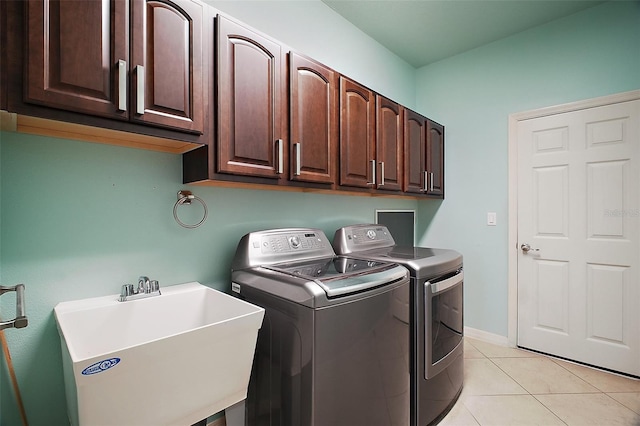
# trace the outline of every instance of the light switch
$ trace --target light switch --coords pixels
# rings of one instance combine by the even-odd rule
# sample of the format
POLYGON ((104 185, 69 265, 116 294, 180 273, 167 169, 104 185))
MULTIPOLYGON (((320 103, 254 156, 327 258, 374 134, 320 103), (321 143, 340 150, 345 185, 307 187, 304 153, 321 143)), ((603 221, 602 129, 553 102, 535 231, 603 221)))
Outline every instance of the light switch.
POLYGON ((497 217, 496 212, 488 212, 487 215, 487 225, 490 226, 496 226, 497 221, 497 217))

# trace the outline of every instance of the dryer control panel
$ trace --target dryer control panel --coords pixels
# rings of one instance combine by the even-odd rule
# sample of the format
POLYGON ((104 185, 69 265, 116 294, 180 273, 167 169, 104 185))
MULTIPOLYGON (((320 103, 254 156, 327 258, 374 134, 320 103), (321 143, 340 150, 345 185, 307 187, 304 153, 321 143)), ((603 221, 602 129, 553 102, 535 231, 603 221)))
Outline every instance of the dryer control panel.
POLYGON ((395 241, 386 226, 377 224, 361 224, 344 227, 336 231, 333 244, 336 252, 343 254, 356 253, 365 250, 395 246, 395 241))

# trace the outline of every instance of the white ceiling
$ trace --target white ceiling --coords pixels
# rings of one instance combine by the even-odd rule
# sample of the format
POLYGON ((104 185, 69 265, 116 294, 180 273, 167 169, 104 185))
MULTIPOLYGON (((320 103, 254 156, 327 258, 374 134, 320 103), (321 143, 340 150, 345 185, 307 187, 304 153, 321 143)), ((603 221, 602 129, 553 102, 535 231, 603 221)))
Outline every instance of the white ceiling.
POLYGON ((600 0, 321 0, 346 19, 410 64, 418 68, 528 29, 577 12, 604 2, 600 0))

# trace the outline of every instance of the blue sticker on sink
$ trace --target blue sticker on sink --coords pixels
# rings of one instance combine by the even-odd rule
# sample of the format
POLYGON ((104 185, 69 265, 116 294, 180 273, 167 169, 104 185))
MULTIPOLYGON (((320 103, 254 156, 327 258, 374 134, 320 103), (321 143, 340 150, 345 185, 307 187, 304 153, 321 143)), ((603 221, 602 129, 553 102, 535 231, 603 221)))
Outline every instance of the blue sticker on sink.
POLYGON ((109 358, 111 359, 106 359, 93 364, 89 366, 82 371, 82 375, 91 375, 103 372, 115 366, 120 362, 120 358, 109 358))

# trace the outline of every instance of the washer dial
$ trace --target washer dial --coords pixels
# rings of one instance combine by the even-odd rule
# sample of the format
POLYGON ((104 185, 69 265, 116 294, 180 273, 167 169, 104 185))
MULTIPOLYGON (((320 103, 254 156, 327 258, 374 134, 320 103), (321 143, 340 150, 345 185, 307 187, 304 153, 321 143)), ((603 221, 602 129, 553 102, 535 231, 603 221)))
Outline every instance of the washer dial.
POLYGON ((289 242, 292 248, 296 249, 300 247, 301 243, 301 241, 299 237, 297 236, 292 236, 289 238, 289 242))

